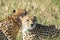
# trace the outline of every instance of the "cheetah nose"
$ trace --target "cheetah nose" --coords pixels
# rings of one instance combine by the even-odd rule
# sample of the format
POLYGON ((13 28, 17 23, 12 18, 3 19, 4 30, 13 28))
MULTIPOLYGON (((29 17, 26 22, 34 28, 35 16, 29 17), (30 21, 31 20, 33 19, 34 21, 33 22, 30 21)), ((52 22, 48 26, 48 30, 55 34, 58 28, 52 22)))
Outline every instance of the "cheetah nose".
POLYGON ((33 26, 33 24, 30 25, 33 26))

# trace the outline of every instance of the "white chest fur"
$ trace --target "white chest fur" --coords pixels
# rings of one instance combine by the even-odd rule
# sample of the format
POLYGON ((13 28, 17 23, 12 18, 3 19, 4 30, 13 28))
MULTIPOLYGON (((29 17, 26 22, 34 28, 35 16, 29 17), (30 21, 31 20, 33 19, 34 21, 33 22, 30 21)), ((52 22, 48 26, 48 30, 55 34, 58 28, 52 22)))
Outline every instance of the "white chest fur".
POLYGON ((23 28, 22 32, 23 40, 38 40, 36 34, 37 36, 36 32, 35 34, 33 30, 32 32, 25 28, 23 28))

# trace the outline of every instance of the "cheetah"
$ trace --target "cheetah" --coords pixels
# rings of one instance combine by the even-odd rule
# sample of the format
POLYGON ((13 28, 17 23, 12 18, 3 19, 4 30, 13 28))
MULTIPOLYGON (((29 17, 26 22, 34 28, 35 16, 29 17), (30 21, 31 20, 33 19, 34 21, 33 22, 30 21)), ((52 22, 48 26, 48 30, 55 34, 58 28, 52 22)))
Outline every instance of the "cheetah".
POLYGON ((37 23, 37 18, 35 16, 31 16, 27 15, 25 16, 22 18, 21 17, 22 23, 22 39, 25 40, 44 40, 41 38, 45 38, 49 36, 49 37, 53 37, 50 35, 54 35, 55 38, 55 36, 56 32, 58 36, 60 34, 60 30, 58 33, 58 31, 55 27, 54 25, 48 25, 50 26, 44 25, 37 23))
MULTIPOLYGON (((9 16, 5 19, 0 21, 0 30, 2 30, 2 31, 7 38, 8 39, 6 39, 0 39, 1 40, 5 40, 9 39, 7 40, 15 40, 15 38, 21 26, 21 24, 20 15, 21 17, 25 15, 26 15, 26 11, 24 9, 20 9, 20 8, 16 10, 13 10, 13 14, 10 16, 9 16)), ((0 35, 1 35, 1 34, 0 33, 0 35)), ((1 38, 2 38, 2 37, 1 36, 1 38)))

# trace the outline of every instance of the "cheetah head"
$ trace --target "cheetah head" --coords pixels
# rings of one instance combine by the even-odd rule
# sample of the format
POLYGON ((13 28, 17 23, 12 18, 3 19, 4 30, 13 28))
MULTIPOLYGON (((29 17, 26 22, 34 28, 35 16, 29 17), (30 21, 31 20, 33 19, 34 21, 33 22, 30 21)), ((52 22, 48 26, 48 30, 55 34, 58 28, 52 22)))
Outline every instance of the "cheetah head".
POLYGON ((36 25, 37 20, 35 16, 31 16, 27 15, 25 16, 21 19, 22 21, 22 28, 23 28, 27 30, 33 29, 37 26, 36 25))
POLYGON ((13 10, 14 15, 13 13, 13 16, 18 17, 22 17, 26 15, 27 15, 27 13, 25 9, 17 8, 19 9, 13 10))

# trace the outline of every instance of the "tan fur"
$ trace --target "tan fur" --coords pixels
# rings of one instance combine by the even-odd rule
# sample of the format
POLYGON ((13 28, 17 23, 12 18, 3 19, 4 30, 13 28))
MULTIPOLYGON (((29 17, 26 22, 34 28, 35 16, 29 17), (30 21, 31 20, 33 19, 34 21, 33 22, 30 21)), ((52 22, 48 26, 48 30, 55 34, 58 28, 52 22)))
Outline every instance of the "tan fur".
MULTIPOLYGON (((16 13, 14 13, 10 16, 5 19, 0 21, 0 30, 2 30, 5 35, 6 36, 8 40, 14 40, 21 26, 21 21, 19 17, 25 15, 25 10, 23 9, 18 9, 14 12, 16 13)), ((0 40, 2 40, 1 38, 0 40)), ((4 40, 5 40, 5 39, 4 38, 4 40)))

